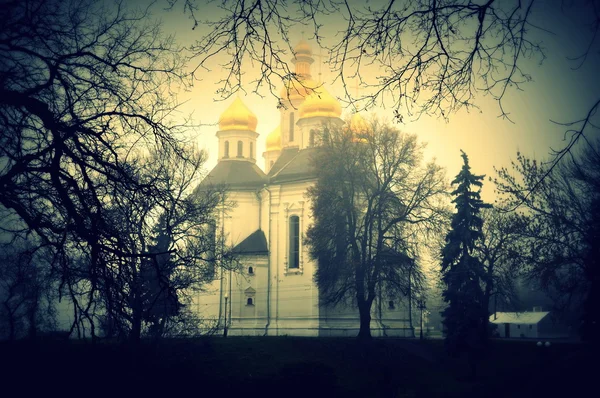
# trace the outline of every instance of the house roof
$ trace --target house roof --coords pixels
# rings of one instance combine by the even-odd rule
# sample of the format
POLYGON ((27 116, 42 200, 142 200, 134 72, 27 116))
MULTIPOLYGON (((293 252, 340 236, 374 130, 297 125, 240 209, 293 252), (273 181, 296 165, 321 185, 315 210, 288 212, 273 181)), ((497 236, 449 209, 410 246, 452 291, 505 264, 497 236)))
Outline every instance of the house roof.
POLYGON ((496 320, 493 313, 490 317, 490 322, 496 324, 510 323, 519 324, 536 324, 549 314, 549 312, 496 312, 496 320))
POLYGON ((224 185, 227 187, 242 189, 256 189, 261 187, 267 182, 267 178, 263 171, 255 164, 247 161, 231 161, 221 161, 215 166, 201 183, 199 188, 209 186, 224 185))
POLYGON ((268 254, 268 250, 266 238, 264 233, 262 230, 258 229, 247 237, 241 242, 233 248, 233 252, 237 254, 268 254))

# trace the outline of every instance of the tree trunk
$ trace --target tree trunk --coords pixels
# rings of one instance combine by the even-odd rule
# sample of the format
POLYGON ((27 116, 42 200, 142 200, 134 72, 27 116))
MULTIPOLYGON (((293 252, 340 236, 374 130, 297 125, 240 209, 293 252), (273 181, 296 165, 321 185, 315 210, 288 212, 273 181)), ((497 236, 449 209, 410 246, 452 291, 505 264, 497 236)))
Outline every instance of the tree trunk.
POLYGON ((14 315, 12 310, 7 302, 5 302, 4 305, 6 309, 8 319, 9 327, 9 334, 8 339, 11 341, 15 340, 15 333, 16 328, 15 323, 16 323, 14 315))
POLYGON ((130 334, 130 342, 134 344, 140 343, 139 342, 141 338, 141 327, 142 321, 140 311, 134 310, 133 313, 131 329, 130 334))
POLYGON ((35 339, 37 336, 37 313, 39 308, 39 304, 40 298, 39 289, 35 286, 32 299, 27 309, 29 324, 28 337, 31 339, 35 339))
POLYGON ((371 306, 369 301, 359 300, 358 308, 359 306, 360 326, 359 333, 357 337, 360 339, 368 339, 372 338, 370 328, 371 316, 370 312, 371 306))

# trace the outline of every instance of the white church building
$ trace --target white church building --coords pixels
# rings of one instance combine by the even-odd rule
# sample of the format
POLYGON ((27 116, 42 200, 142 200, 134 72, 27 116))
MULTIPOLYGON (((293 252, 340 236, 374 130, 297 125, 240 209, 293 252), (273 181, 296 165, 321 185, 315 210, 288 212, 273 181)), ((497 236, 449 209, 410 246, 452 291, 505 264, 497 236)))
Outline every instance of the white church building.
MULTIPOLYGON (((212 319, 222 332, 226 324, 228 335, 356 336, 359 329, 358 309, 342 305, 336 307, 321 305, 318 290, 313 278, 317 265, 309 256, 303 237, 312 221, 310 204, 305 194, 308 187, 315 183, 316 176, 311 165, 314 153, 318 150, 317 133, 326 126, 343 126, 341 104, 311 77, 312 51, 307 41, 302 41, 295 47, 295 71, 302 79, 303 87, 283 87, 280 94, 286 106, 280 108, 280 125, 266 137, 266 150, 262 155, 264 162, 263 169, 257 165, 256 145, 259 135, 256 131, 257 118, 240 98, 236 98, 219 118, 218 143, 218 162, 197 189, 202 189, 211 185, 224 185, 227 190, 227 199, 236 205, 220 213, 218 227, 223 234, 225 244, 233 247, 241 266, 240 271, 217 270, 213 283, 202 293, 197 296, 193 305, 204 319, 212 319), (313 91, 305 87, 318 87, 313 91)), ((381 297, 373 303, 371 328, 373 336, 413 336, 406 298, 381 297)), ((350 124, 365 122, 355 113, 350 124)))

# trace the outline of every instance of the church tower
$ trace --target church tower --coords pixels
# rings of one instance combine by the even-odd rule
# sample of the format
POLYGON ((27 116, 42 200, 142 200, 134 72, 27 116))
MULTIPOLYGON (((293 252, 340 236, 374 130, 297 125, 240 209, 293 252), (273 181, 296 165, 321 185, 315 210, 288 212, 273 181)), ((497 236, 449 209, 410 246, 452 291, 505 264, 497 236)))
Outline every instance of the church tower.
POLYGON ((302 132, 300 135, 304 139, 301 143, 301 149, 309 147, 318 146, 319 144, 318 140, 324 129, 331 128, 339 128, 344 123, 340 118, 342 112, 340 103, 323 87, 319 87, 312 92, 305 100, 299 108, 299 119, 297 123, 298 130, 302 132))
POLYGON ((281 130, 281 145, 282 149, 289 147, 297 147, 301 148, 305 137, 302 137, 302 132, 298 130, 296 124, 299 118, 298 114, 300 106, 304 101, 320 84, 311 78, 311 64, 315 61, 312 57, 312 51, 309 44, 305 40, 301 40, 298 45, 294 48, 295 57, 292 61, 295 65, 295 72, 301 84, 292 79, 279 91, 283 106, 281 110, 281 118, 280 122, 281 130))
POLYGON ((219 154, 218 161, 246 161, 256 163, 256 140, 259 135, 256 131, 257 119, 255 115, 243 102, 238 96, 219 118, 219 130, 216 134, 219 140, 219 154))

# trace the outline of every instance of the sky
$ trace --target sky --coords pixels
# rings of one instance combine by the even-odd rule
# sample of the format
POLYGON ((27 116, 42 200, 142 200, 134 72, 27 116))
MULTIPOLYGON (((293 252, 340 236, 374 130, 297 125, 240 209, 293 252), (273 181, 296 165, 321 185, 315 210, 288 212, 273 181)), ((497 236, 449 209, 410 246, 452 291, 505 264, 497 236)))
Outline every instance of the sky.
MULTIPOLYGON (((539 39, 547 57, 540 65, 539 59, 527 60, 525 70, 533 77, 533 81, 523 85, 523 91, 509 91, 504 103, 512 122, 499 117, 500 111, 495 99, 481 95, 476 100, 481 110, 469 111, 463 110, 449 116, 449 121, 425 116, 416 121, 396 125, 404 131, 417 134, 421 142, 427 142, 426 159, 435 158, 437 163, 446 168, 449 181, 456 175, 462 166, 461 149, 469 155, 471 168, 474 173, 495 177, 494 167, 508 167, 518 151, 528 156, 546 160, 551 148, 559 148, 565 145, 563 138, 567 128, 552 122, 569 122, 583 118, 600 95, 600 55, 596 45, 581 68, 575 70, 577 63, 568 59, 583 53, 590 37, 589 14, 578 8, 562 10, 560 0, 536 1, 532 14, 534 24, 542 29, 531 28, 532 39, 539 39)), ((219 116, 236 97, 221 100, 216 93, 224 73, 219 64, 224 59, 217 57, 210 63, 211 71, 201 73, 202 80, 195 83, 191 90, 179 93, 179 100, 185 101, 180 110, 181 115, 191 114, 198 125, 191 133, 199 146, 208 150, 209 158, 206 166, 209 171, 217 162, 217 139, 215 135, 219 116)), ((276 100, 266 89, 261 92, 264 98, 250 92, 239 95, 258 118, 257 163, 261 168, 265 165, 261 155, 264 150, 266 136, 280 123, 276 100)), ((165 33, 174 34, 180 45, 189 45, 206 33, 206 26, 201 25, 193 30, 193 23, 183 11, 183 2, 179 0, 170 11, 165 11, 166 0, 160 0, 153 7, 153 15, 163 21, 165 33)), ((325 41, 334 39, 333 35, 342 27, 344 22, 338 14, 325 19, 324 27, 325 41)), ((330 85, 334 75, 325 65, 321 65, 323 83, 330 93, 339 97, 344 95, 341 85, 330 85)), ((214 3, 208 6, 198 0, 201 19, 211 19, 217 16, 214 3)), ((493 183, 485 182, 482 194, 484 201, 493 202, 495 197, 493 183)), ((378 108, 369 111, 393 122, 392 109, 378 108)), ((303 37, 302 31, 311 29, 299 27, 290 32, 293 44, 303 37)), ((317 43, 306 32, 304 36, 313 47, 313 53, 318 53, 317 43)), ((247 80, 253 80, 253 70, 251 64, 246 64, 247 80)), ((318 57, 313 65, 313 78, 317 78, 318 57)), ((590 138, 598 136, 598 132, 590 131, 590 138)), ((137 0, 141 6, 146 0, 137 0)), ((190 67, 196 66, 192 60, 190 67)))

